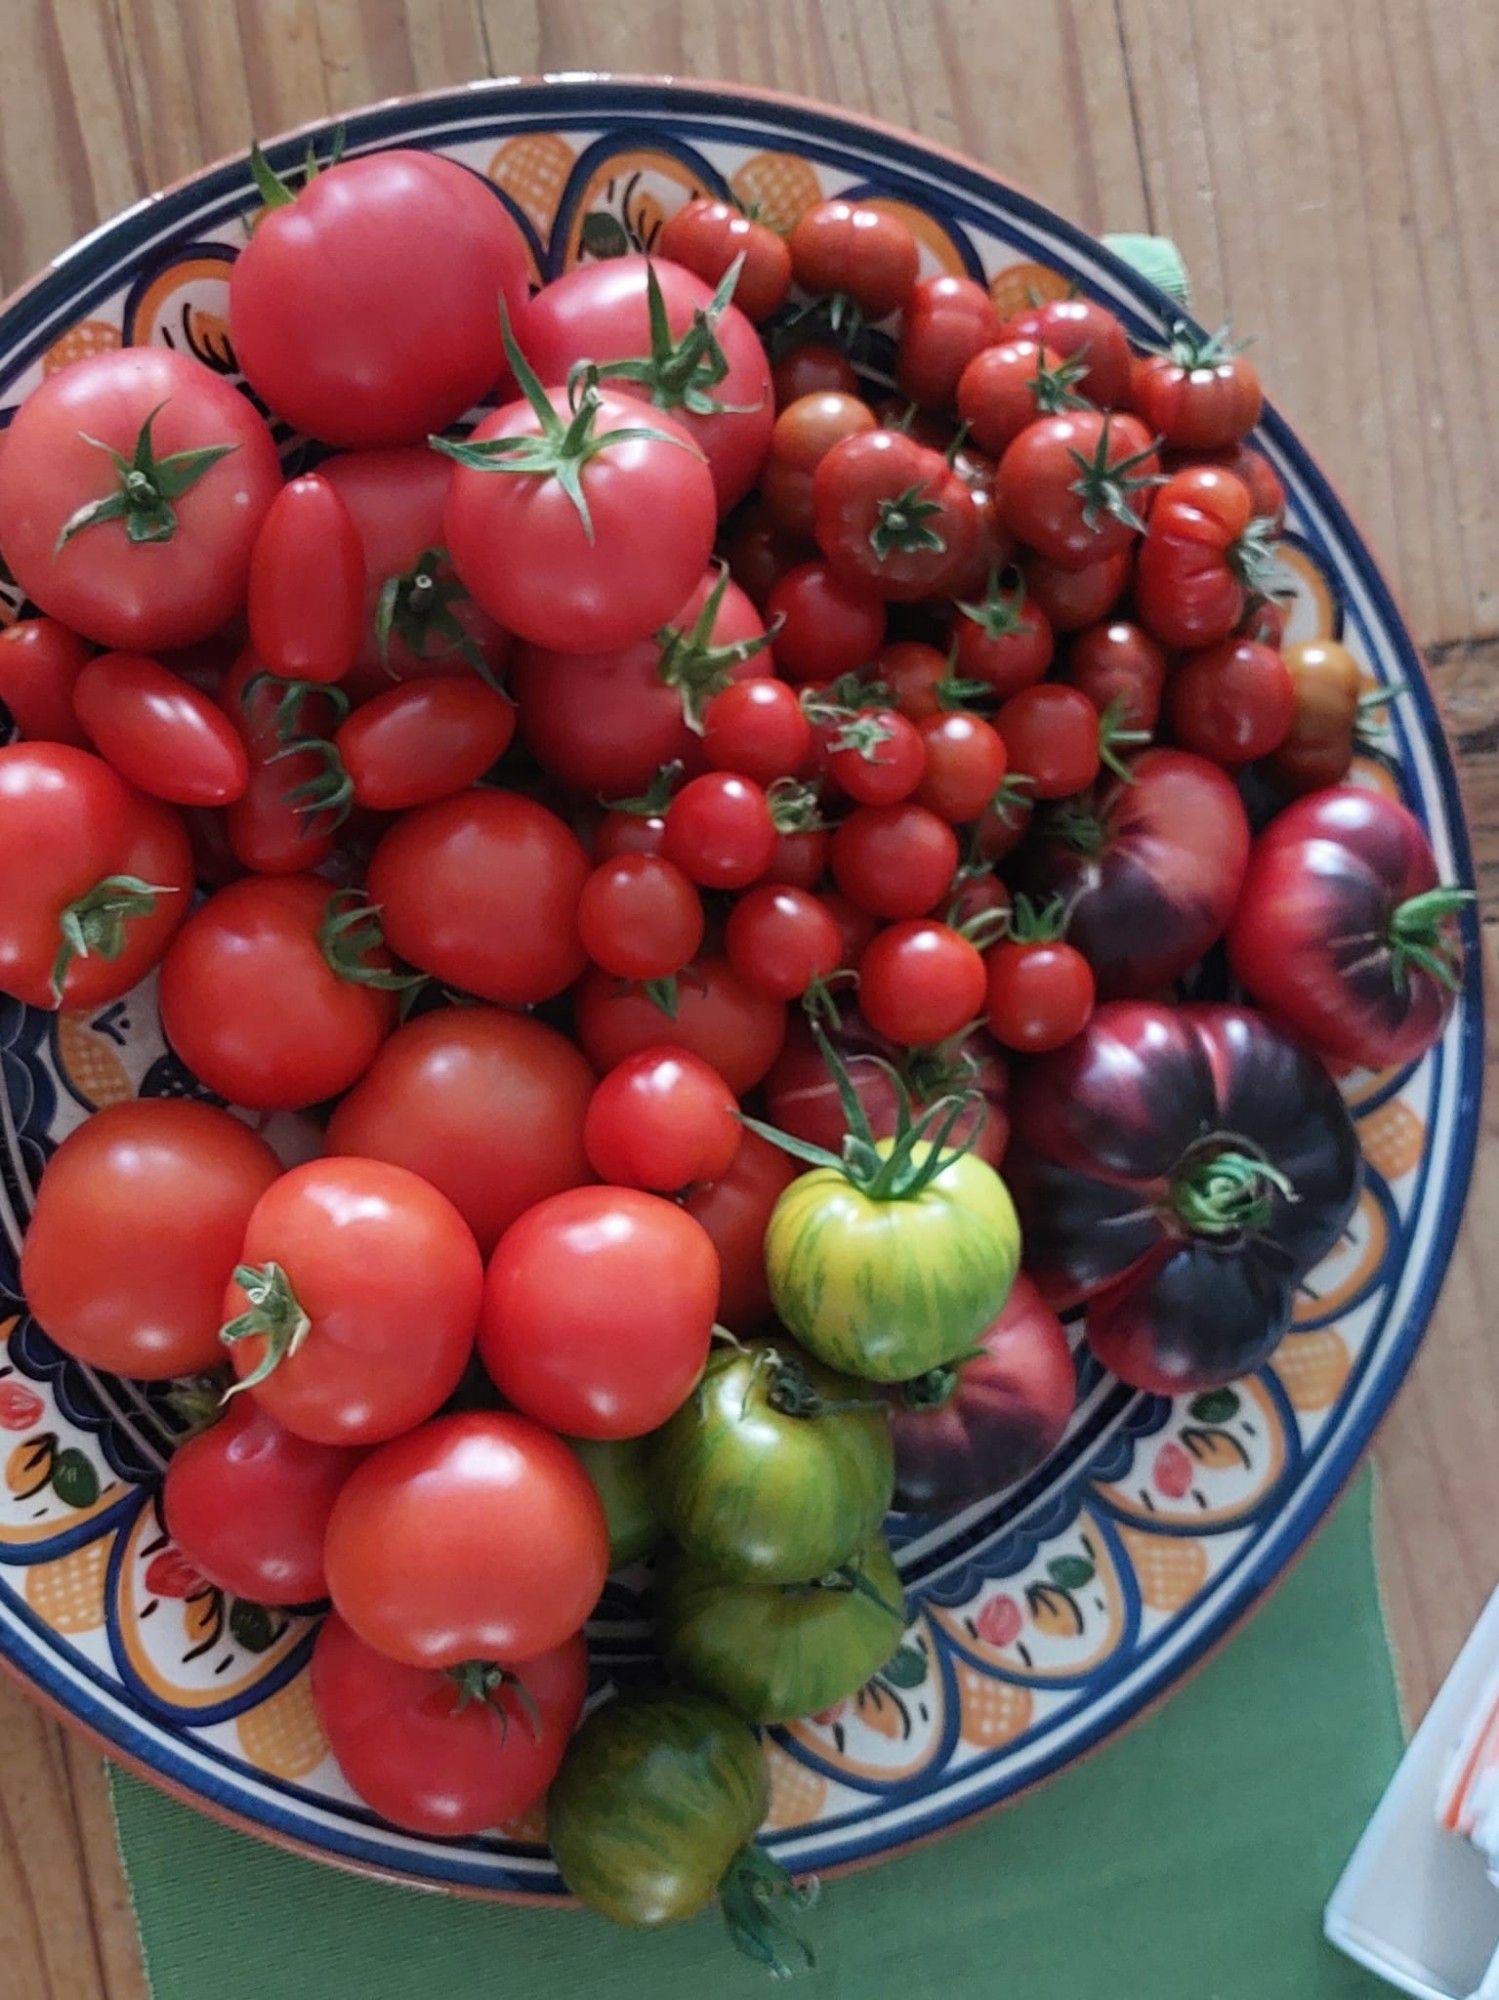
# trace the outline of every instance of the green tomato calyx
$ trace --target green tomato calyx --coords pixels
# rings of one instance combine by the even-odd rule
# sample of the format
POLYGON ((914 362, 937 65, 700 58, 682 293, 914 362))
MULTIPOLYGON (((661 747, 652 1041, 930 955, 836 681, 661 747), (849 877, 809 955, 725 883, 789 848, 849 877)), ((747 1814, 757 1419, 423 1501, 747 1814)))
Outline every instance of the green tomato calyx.
POLYGON ((733 1945, 747 1957, 766 1968, 775 1979, 786 1979, 816 1966, 813 1950, 795 1929, 792 1919, 814 1907, 820 1890, 817 1877, 798 1884, 786 1869, 756 1843, 750 1841, 736 1853, 720 1882, 717 1896, 733 1945))
POLYGON ((894 497, 882 497, 877 503, 877 520, 868 535, 869 545, 877 558, 882 559, 893 553, 944 552, 948 544, 932 524, 932 519, 942 513, 941 503, 926 497, 924 486, 917 482, 894 497))
POLYGON ((765 1379, 765 1400, 779 1413, 795 1419, 809 1420, 856 1411, 884 1409, 883 1400, 877 1397, 826 1398, 814 1385, 802 1360, 796 1355, 768 1345, 757 1353, 752 1364, 753 1374, 765 1379))
POLYGON ((605 809, 637 817, 663 816, 685 771, 681 760, 673 760, 658 767, 644 792, 633 796, 615 799, 600 798, 599 802, 605 809))
POLYGON ((246 1311, 223 1325, 218 1338, 229 1347, 244 1339, 264 1339, 265 1353, 253 1371, 226 1390, 223 1401, 266 1380, 284 1359, 297 1354, 311 1329, 312 1321, 298 1300, 285 1270, 277 1262, 269 1261, 261 1266, 240 1265, 233 1271, 233 1281, 243 1290, 249 1303, 246 1311))
POLYGON ((347 819, 354 803, 354 786, 336 746, 331 740, 319 737, 292 737, 266 761, 276 763, 306 753, 317 757, 322 768, 307 780, 292 787, 285 795, 286 803, 297 810, 305 827, 322 818, 329 820, 325 831, 332 832, 347 819))
POLYGON ((1449 932, 1449 921, 1458 911, 1475 900, 1474 892, 1441 885, 1404 901, 1392 914, 1387 933, 1394 985, 1402 996, 1408 991, 1411 967, 1417 968, 1453 993, 1460 987, 1463 963, 1462 943, 1449 932))
POLYGON ((406 993, 427 984, 426 974, 403 973, 389 967, 370 963, 371 955, 384 949, 385 941, 378 906, 366 902, 360 889, 344 888, 330 896, 316 939, 325 961, 338 979, 386 991, 406 993))
POLYGON ((724 690, 734 678, 733 670, 766 649, 772 642, 773 633, 766 630, 740 641, 715 645, 712 634, 730 581, 728 565, 720 565, 717 580, 689 630, 667 624, 654 634, 661 651, 656 672, 662 683, 679 691, 684 720, 695 734, 703 734, 706 708, 713 697, 724 690))
POLYGON ((978 626, 988 640, 997 641, 1005 637, 1025 635, 1034 629, 1034 620, 1023 615, 1026 598, 1024 579, 1018 569, 1012 566, 1002 573, 996 569, 990 569, 984 598, 974 601, 957 601, 955 607, 957 612, 978 626))
POLYGON ((89 890, 64 907, 59 916, 60 942, 50 975, 50 989, 55 1003, 61 1004, 66 977, 74 961, 94 956, 113 962, 123 954, 131 920, 154 913, 157 897, 178 893, 175 885, 153 884, 133 875, 121 874, 104 877, 89 890))
MULTIPOLYGON (((731 302, 746 258, 742 252, 727 269, 707 305, 693 310, 691 324, 679 340, 673 337, 655 265, 648 261, 646 277, 650 354, 596 365, 596 379, 628 381, 649 388, 653 404, 666 410, 683 409, 692 415, 751 414, 762 404, 730 404, 710 393, 728 376, 730 364, 717 337, 717 328, 731 302)), ((576 364, 574 375, 589 364, 576 364)))
POLYGON ((332 709, 334 722, 339 722, 348 714, 350 703, 348 695, 335 685, 296 679, 284 679, 261 670, 244 682, 239 697, 240 710, 249 721, 255 699, 264 692, 274 700, 269 719, 271 731, 280 745, 287 745, 298 735, 304 705, 313 698, 326 699, 332 709))
POLYGON ((1269 1226, 1277 1201, 1296 1202, 1299 1198, 1291 1181, 1244 1141, 1215 1135, 1190 1149, 1173 1177, 1170 1192, 1171 1209, 1192 1234, 1216 1238, 1254 1234, 1269 1226))
POLYGON ((328 160, 319 161, 314 141, 309 140, 300 169, 294 168, 286 175, 276 173, 257 141, 251 143, 249 158, 251 176, 261 197, 262 207, 254 221, 265 211, 292 204, 301 190, 293 186, 293 176, 300 171, 304 188, 322 172, 338 164, 343 155, 346 142, 346 128, 341 122, 334 130, 328 160))
POLYGON ((410 568, 385 578, 376 603, 375 634, 381 665, 392 679, 398 678, 389 661, 392 639, 399 637, 415 658, 426 660, 462 659, 494 690, 500 691, 482 649, 455 614, 454 606, 471 598, 451 569, 447 549, 432 547, 423 551, 410 568))
POLYGON ((1146 523, 1132 502, 1134 494, 1164 483, 1165 476, 1157 472, 1143 473, 1136 469, 1154 457, 1160 441, 1154 440, 1136 452, 1117 459, 1111 457, 1111 421, 1106 417, 1101 427, 1097 444, 1091 455, 1072 447, 1068 453, 1079 475, 1070 488, 1083 500, 1083 524, 1091 530, 1107 515, 1143 535, 1146 523))
POLYGON ((473 1704, 487 1705, 495 1711, 500 1721, 502 1744, 508 1731, 510 1716, 507 1704, 496 1698, 508 1690, 513 1694, 534 1740, 540 1741, 541 1717, 535 1700, 521 1677, 514 1671, 489 1660, 470 1660, 446 1669, 447 1678, 454 1683, 458 1692, 453 1712, 458 1713, 473 1704))
POLYGON ((55 557, 79 531, 109 521, 121 521, 130 543, 164 542, 172 538, 179 522, 172 503, 188 491, 220 460, 239 448, 230 443, 181 451, 157 458, 152 441, 153 425, 165 402, 148 413, 139 431, 133 455, 128 459, 107 442, 81 432, 82 441, 107 454, 116 474, 116 488, 102 498, 84 503, 63 524, 54 547, 55 557))

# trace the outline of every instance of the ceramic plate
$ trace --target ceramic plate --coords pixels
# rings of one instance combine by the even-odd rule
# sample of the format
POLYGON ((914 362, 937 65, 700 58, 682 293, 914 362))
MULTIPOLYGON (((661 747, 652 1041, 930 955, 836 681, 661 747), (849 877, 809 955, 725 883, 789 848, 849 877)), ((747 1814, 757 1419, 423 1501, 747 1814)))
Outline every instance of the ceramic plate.
MULTIPOLYGON (((1274 1363, 1231 1389, 1173 1403, 1128 1392, 1081 1360, 1078 1408, 1064 1445, 1025 1485, 944 1522, 893 1520, 913 1621, 898 1667, 825 1715, 773 1736, 770 1842, 797 1869, 865 1862, 970 1819, 1075 1759, 1180 1680, 1285 1568, 1339 1493, 1411 1361, 1429 1317, 1458 1226, 1475 1143, 1482 1024, 1474 948, 1468 990, 1441 1045, 1414 1068, 1347 1081, 1370 1172, 1348 1239, 1318 1271, 1274 1363)), ((46 1155, 92 1109, 135 1095, 195 1093, 199 1087, 163 1048, 150 984, 95 1014, 53 1017, 1 1002, 0 1285, 9 1350, 0 1377, 0 1654, 29 1685, 150 1777, 262 1834, 427 1885, 547 1897, 561 1893, 537 1823, 451 1844, 395 1834, 353 1801, 326 1753, 307 1690, 311 1624, 226 1600, 175 1556, 157 1513, 157 1483, 175 1431, 163 1396, 96 1375, 57 1354, 16 1296, 16 1251, 46 1155)), ((926 267, 984 275, 1015 303, 1074 284, 1109 303, 1137 339, 1163 335, 1170 303, 1098 244, 982 169, 899 135, 797 102, 701 87, 575 78, 478 87, 372 108, 347 122, 350 152, 397 144, 438 148, 486 176, 523 231, 539 276, 652 240, 664 216, 694 193, 731 193, 782 227, 821 196, 853 192, 903 214, 919 235, 926 267)), ((72 358, 125 342, 180 345, 233 378, 225 289, 253 196, 242 159, 146 202, 86 238, 0 315, 0 425, 38 378, 72 358)), ((1290 493, 1288 559, 1297 583, 1293 636, 1339 635, 1377 680, 1410 685, 1395 711, 1390 758, 1361 766, 1361 780, 1399 791, 1428 827, 1444 878, 1471 878, 1457 786, 1418 659, 1368 551, 1287 424, 1268 410, 1259 438, 1290 493)), ((648 1669, 642 1577, 612 1582, 594 1632, 599 1673, 627 1679, 648 1669)), ((272 1121, 272 1141, 309 1151, 297 1121, 272 1121)), ((270 148, 278 166, 300 155, 302 141, 270 148)))

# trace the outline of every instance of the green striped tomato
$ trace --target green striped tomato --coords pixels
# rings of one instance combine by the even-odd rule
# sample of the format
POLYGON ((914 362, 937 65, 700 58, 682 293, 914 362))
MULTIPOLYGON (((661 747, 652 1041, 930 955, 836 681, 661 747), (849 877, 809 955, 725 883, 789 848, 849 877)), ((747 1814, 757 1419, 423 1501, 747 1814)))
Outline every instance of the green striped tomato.
MULTIPOLYGON (((1020 1260, 1020 1229, 1008 1191, 992 1168, 968 1152, 947 1165, 915 1197, 873 1199, 833 1167, 817 1167, 800 1176, 781 1194, 767 1230, 765 1253, 772 1298, 780 1319, 818 1359, 849 1374, 883 1382, 903 1381, 966 1355, 1006 1302, 1020 1260)), ((888 1157, 893 1141, 881 1140, 876 1150, 888 1157)), ((919 1143, 913 1154, 918 1163, 930 1149, 919 1143)))
POLYGON ((664 1531, 645 1438, 599 1440, 569 1438, 563 1439, 590 1477, 604 1509, 609 1534, 611 1571, 640 1560, 654 1547, 664 1531))

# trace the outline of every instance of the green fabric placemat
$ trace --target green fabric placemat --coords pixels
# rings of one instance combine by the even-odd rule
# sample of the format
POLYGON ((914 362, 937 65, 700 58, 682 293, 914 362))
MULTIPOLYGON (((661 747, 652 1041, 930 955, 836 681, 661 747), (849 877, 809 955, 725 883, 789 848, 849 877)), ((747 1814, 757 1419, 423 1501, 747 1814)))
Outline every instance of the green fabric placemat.
MULTIPOLYGON (((899 1860, 829 1883, 810 1920, 819 1969, 793 1988, 814 2000, 936 2000, 995 1995, 1007 2000, 1369 2000, 1390 1990, 1332 1951, 1320 1938, 1320 1908, 1395 1764, 1401 1748, 1394 1684, 1377 1595, 1370 1534, 1370 1480, 1365 1474, 1281 1592, 1199 1676, 1136 1730, 1007 1812, 899 1860)), ((585 1914, 461 1903, 349 1878, 215 1826, 132 1779, 116 1776, 113 1796, 156 2000, 404 2000, 422 1992, 453 2000, 588 1995, 590 2000, 765 2000, 766 1977, 731 1954, 716 1916, 654 1938, 620 1932, 585 1914)))

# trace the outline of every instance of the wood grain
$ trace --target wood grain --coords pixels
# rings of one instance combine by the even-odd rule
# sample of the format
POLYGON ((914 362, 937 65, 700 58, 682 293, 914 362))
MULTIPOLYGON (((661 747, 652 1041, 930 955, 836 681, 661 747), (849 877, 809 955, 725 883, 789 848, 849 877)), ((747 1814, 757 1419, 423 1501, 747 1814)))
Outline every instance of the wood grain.
MULTIPOLYGON (((1254 335, 1271 392, 1355 507, 1425 646, 1462 766, 1487 913, 1499 918, 1499 259, 1498 8, 1482 0, 1278 0, 1058 0, 1050 7, 996 5, 994 0, 619 0, 603 9, 586 0, 8 0, 0 93, 0 284, 8 289, 105 215, 248 140, 364 101, 480 76, 587 68, 731 78, 825 98, 915 129, 991 164, 1089 228, 1154 228, 1176 236, 1195 275, 1200 313, 1254 335)), ((1423 1708, 1499 1570, 1499 1367, 1478 1246, 1499 1233, 1499 1114, 1491 1105, 1467 1224, 1431 1337, 1378 1447, 1381 1569, 1410 1712, 1423 1708)), ((10 2000, 142 2000, 142 1984, 96 1755, 0 1688, 0 1980, 10 2000)))

